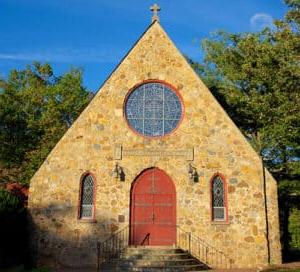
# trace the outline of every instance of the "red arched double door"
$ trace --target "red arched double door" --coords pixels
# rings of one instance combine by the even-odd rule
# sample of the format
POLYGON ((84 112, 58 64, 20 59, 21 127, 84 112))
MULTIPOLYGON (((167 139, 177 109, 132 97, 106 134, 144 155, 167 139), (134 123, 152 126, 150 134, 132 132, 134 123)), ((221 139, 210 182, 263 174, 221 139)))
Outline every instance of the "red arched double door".
POLYGON ((138 176, 133 185, 131 191, 131 217, 130 221, 131 225, 130 232, 131 230, 130 241, 131 245, 174 245, 176 242, 176 192, 174 183, 168 175, 163 171, 157 168, 152 168, 144 171, 138 176))

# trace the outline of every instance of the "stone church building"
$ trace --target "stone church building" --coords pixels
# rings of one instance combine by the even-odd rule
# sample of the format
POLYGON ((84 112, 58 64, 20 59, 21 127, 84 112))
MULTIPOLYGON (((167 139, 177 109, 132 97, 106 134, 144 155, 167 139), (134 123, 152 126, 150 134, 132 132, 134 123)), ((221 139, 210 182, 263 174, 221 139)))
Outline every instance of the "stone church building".
POLYGON ((104 83, 90 103, 54 148, 31 180, 29 200, 29 209, 34 231, 35 247, 39 263, 77 267, 96 267, 100 258, 110 250, 123 250, 127 247, 161 248, 159 246, 188 250, 193 256, 210 267, 227 268, 259 267, 264 265, 281 263, 277 194, 276 180, 262 166, 261 159, 172 42, 160 24, 155 13, 153 21, 104 83))

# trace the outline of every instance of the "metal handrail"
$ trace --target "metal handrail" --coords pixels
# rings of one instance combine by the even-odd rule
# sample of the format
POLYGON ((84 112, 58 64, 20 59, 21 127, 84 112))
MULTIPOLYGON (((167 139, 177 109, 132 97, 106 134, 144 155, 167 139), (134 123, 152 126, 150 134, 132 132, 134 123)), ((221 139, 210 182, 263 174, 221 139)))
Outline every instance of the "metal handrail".
POLYGON ((148 246, 149 244, 150 233, 147 233, 147 234, 141 244, 142 246, 145 245, 145 242, 148 241, 148 246))
POLYGON ((180 248, 186 250, 193 256, 208 266, 212 268, 232 268, 233 260, 229 258, 226 254, 213 246, 208 244, 207 242, 191 233, 184 230, 179 226, 177 226, 177 234, 176 245, 180 248))
POLYGON ((97 242, 97 271, 101 270, 100 269, 101 264, 102 264, 107 261, 114 257, 117 257, 129 244, 129 226, 126 226, 126 227, 119 231, 113 234, 107 239, 106 240, 101 242, 97 242))
MULTIPOLYGON (((198 237, 192 233, 184 230, 179 226, 176 226, 176 230, 177 235, 176 240, 176 246, 180 248, 189 252, 189 254, 196 258, 205 264, 209 267, 214 268, 231 268, 234 261, 227 256, 226 254, 215 247, 209 244, 204 240, 198 237)), ((101 242, 97 242, 97 248, 98 252, 97 259, 98 260, 97 267, 98 271, 99 271, 101 264, 110 260, 111 258, 118 257, 123 250, 129 245, 129 226, 127 226, 119 231, 113 234, 107 239, 101 242)), ((150 234, 148 233, 145 238, 142 244, 149 238, 150 234)))

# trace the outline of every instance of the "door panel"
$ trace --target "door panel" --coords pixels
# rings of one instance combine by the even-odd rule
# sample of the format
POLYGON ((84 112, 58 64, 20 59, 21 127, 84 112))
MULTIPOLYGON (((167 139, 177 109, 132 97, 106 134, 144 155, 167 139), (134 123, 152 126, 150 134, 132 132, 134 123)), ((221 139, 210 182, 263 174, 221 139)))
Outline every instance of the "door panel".
POLYGON ((135 222, 138 223, 152 223, 153 211, 153 207, 152 203, 153 201, 153 197, 150 195, 138 195, 136 196, 135 197, 135 222))
POLYGON ((152 168, 143 172, 136 180, 133 186, 131 193, 131 244, 136 245, 172 245, 176 243, 176 195, 174 183, 166 173, 161 170, 156 168, 152 168))
POLYGON ((174 237, 176 237, 175 233, 176 229, 175 227, 176 223, 174 204, 173 197, 175 196, 168 194, 155 194, 154 197, 154 204, 155 228, 156 233, 155 238, 155 244, 166 245, 170 245, 174 244, 173 241, 174 237))

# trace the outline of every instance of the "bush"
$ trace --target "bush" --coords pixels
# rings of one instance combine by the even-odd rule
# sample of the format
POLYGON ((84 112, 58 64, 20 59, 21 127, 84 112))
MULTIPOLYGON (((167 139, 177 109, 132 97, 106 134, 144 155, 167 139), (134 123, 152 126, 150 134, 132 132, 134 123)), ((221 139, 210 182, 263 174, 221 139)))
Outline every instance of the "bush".
POLYGON ((18 197, 3 189, 0 189, 0 216, 2 216, 5 214, 19 212, 23 210, 23 206, 22 202, 19 197, 18 197))
POLYGON ((0 269, 23 263, 26 261, 26 253, 28 252, 27 241, 28 234, 27 225, 27 217, 26 210, 23 206, 21 199, 7 191, 0 188, 0 242, 0 269))

